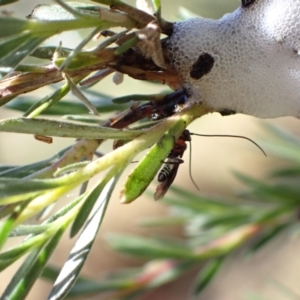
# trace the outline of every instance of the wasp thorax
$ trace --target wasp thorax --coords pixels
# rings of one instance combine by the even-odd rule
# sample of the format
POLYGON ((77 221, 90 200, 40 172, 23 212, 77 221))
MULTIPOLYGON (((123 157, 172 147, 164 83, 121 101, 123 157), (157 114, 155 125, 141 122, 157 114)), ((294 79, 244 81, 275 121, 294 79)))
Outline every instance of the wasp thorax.
POLYGON ((190 96, 190 101, 203 103, 218 111, 229 110, 256 116, 269 118, 283 116, 300 116, 300 1, 290 0, 257 0, 255 1, 242 1, 241 7, 231 14, 226 15, 219 20, 212 20, 201 18, 196 18, 174 24, 174 31, 167 44, 169 56, 172 64, 181 77, 183 87, 190 96))

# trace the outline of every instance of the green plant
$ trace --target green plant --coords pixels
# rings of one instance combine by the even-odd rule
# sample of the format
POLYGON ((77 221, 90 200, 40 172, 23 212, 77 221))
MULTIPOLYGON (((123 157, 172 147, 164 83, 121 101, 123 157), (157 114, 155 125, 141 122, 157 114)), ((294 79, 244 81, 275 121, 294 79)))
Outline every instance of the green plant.
MULTIPOLYGON (((112 6, 114 11, 92 5, 68 3, 58 0, 57 5, 41 6, 35 9, 28 20, 0 17, 0 60, 2 79, 0 83, 0 104, 24 112, 23 117, 0 120, 0 131, 33 134, 39 139, 50 142, 52 136, 70 137, 78 139, 73 146, 63 150, 53 158, 25 166, 1 166, 0 181, 0 215, 3 221, 0 225, 0 246, 4 245, 10 236, 26 236, 24 242, 0 253, 0 269, 4 270, 21 257, 29 255, 4 291, 3 299, 24 299, 35 281, 41 276, 52 280, 57 277, 49 299, 60 299, 70 296, 111 291, 114 298, 130 299, 172 280, 197 263, 206 263, 195 282, 195 294, 200 293, 220 267, 225 257, 246 241, 256 236, 256 241, 251 249, 256 250, 271 238, 297 221, 295 212, 299 206, 299 188, 294 183, 268 184, 238 175, 251 189, 245 200, 249 197, 255 201, 246 201, 237 206, 234 199, 219 199, 208 197, 197 197, 191 193, 173 188, 175 197, 168 197, 165 202, 176 210, 176 215, 168 219, 152 221, 151 225, 165 222, 181 224, 189 229, 186 238, 179 242, 132 237, 110 236, 109 241, 114 249, 152 260, 150 265, 128 272, 121 272, 117 276, 98 282, 79 277, 79 273, 92 246, 104 216, 111 194, 120 175, 137 154, 150 148, 129 176, 122 191, 122 203, 129 203, 141 195, 157 173, 184 129, 195 119, 209 112, 209 108, 196 104, 167 113, 168 104, 163 101, 171 91, 150 95, 130 95, 110 101, 109 97, 91 89, 84 89, 84 93, 91 97, 96 95, 100 100, 96 102, 90 102, 78 86, 82 84, 90 86, 112 72, 128 74, 134 78, 168 83, 172 87, 176 87, 181 78, 166 65, 163 58, 164 48, 160 49, 160 30, 168 32, 169 24, 160 17, 160 1, 153 1, 157 19, 118 0, 94 2, 112 6), (69 225, 71 237, 80 234, 63 269, 59 272, 46 264, 48 260, 69 225), (45 40, 59 32, 85 28, 93 29, 74 50, 60 46, 40 46, 45 40), (40 225, 25 225, 26 221, 39 214, 62 196, 80 185, 84 185, 80 195, 40 225), (64 84, 42 99, 29 99, 19 95, 64 80, 64 84), (124 31, 116 33, 106 32, 108 36, 102 43, 91 50, 82 49, 98 32, 114 27, 125 27, 124 31), (116 149, 93 160, 93 155, 101 144, 109 138, 118 141, 116 149), (104 173, 95 186, 86 189, 86 181, 102 172, 104 173), (110 112, 116 110, 126 111, 108 119, 101 119, 97 113, 110 112), (70 90, 83 103, 67 102, 62 100, 70 90), (48 61, 47 65, 37 63, 32 65, 25 60, 30 56, 48 61), (129 104, 129 100, 150 101, 150 113, 147 112, 148 106, 129 104), (159 116, 156 122, 136 123, 154 113, 159 116), (154 33, 147 27, 147 23, 157 21, 154 33), (60 119, 39 118, 43 114, 53 114, 60 119), (130 115, 139 108, 142 115, 130 115), (81 115, 89 112, 94 115, 87 117, 81 115), (61 117, 67 115, 68 121, 61 117)), ((275 175, 279 179, 299 176, 299 142, 277 131, 281 141, 276 149, 278 155, 293 162, 295 166, 275 175)))

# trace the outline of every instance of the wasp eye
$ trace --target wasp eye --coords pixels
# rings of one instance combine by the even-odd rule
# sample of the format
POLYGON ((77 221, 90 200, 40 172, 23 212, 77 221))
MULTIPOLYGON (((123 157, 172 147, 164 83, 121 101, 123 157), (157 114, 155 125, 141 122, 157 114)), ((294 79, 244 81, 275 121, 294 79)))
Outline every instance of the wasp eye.
POLYGON ((255 2, 257 1, 255 0, 244 0, 240 1, 242 2, 242 7, 247 7, 251 5, 255 2))

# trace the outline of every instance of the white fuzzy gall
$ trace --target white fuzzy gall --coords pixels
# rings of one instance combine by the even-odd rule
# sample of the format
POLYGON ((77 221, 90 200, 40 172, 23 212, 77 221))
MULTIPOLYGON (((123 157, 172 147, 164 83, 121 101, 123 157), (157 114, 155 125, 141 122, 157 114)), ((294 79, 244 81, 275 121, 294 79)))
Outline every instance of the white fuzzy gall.
POLYGON ((167 44, 168 53, 171 63, 181 76, 183 87, 189 95, 191 100, 203 103, 218 111, 227 110, 265 118, 271 118, 283 116, 291 116, 300 117, 300 0, 243 0, 240 8, 218 20, 195 18, 175 24, 173 33, 167 44))

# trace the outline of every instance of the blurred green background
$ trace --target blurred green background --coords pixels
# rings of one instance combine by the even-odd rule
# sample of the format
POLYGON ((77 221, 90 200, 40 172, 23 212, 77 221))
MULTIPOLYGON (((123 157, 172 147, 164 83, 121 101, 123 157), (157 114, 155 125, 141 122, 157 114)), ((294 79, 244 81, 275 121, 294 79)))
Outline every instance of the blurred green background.
MULTIPOLYGON (((255 294, 264 296, 264 299, 279 300, 287 299, 286 294, 281 291, 276 282, 276 279, 300 296, 299 274, 300 262, 298 251, 300 244, 298 240, 286 240, 283 236, 250 258, 246 259, 237 253, 218 276, 214 283, 198 298, 202 300, 207 299, 227 300, 254 299, 255 294)), ((225 195, 232 195, 243 189, 242 185, 236 180, 231 171, 236 170, 262 179, 271 169, 275 169, 282 164, 270 156, 266 158, 252 145, 243 140, 193 137, 192 146, 192 169, 193 175, 202 193, 209 193, 225 195)), ((154 236, 157 231, 138 227, 137 223, 145 216, 163 216, 166 212, 166 207, 145 195, 130 205, 125 206, 118 203, 118 192, 124 179, 121 179, 110 205, 98 239, 85 266, 83 274, 98 279, 106 272, 122 267, 140 265, 141 262, 112 252, 104 242, 103 237, 107 232, 130 233, 139 233, 143 235, 154 236)), ((189 128, 193 133, 230 134, 244 135, 253 139, 258 142, 267 139, 273 141, 265 133, 261 126, 263 122, 267 122, 285 127, 294 132, 298 131, 300 121, 290 118, 284 118, 273 120, 260 120, 241 115, 222 117, 218 114, 210 114, 193 123, 189 128)), ((52 156, 67 145, 72 144, 72 140, 56 138, 51 146, 37 141, 31 136, 1 133, 0 138, 0 163, 17 165, 35 161, 52 156)), ((184 1, 176 0, 172 1, 162 0, 162 11, 164 18, 174 21, 178 18, 178 8, 182 6, 201 16, 216 18, 234 10, 241 2, 237 0, 188 0, 184 1)), ((133 93, 152 93, 166 88, 142 83, 138 83, 126 77, 122 85, 115 87, 110 77, 98 84, 95 88, 113 97, 133 93)), ((195 274, 191 273, 179 280, 174 284, 167 285, 145 299, 164 299, 181 300, 186 299, 189 286, 195 274)), ((13 12, 14 16, 23 17, 29 14, 35 5, 43 3, 52 3, 52 1, 22 0, 15 4, 3 8, 13 12)), ((60 244, 51 261, 55 266, 61 266, 67 257, 72 243, 66 235, 64 244, 60 244)), ((59 35, 46 43, 57 45, 61 39, 66 47, 75 47, 82 37, 77 32, 68 34, 59 35)), ((188 176, 188 162, 181 166, 175 183, 187 189, 195 190, 188 176)), ((28 299, 45 299, 50 288, 50 284, 40 280, 34 287, 28 299)), ((0 275, 0 292, 5 288, 6 282, 18 267, 17 263, 0 275)), ((171 236, 178 236, 182 235, 181 228, 162 228, 159 233, 171 236)), ((19 113, 1 108, 0 117, 5 118, 19 115, 19 113)), ((43 97, 49 90, 43 89, 31 93, 32 97, 43 97)), ((184 157, 185 163, 189 160, 187 152, 184 157)), ((126 1, 132 5, 136 1, 126 1)), ((88 299, 100 299, 96 296, 88 299)), ((71 193, 67 198, 72 197, 71 193)))

